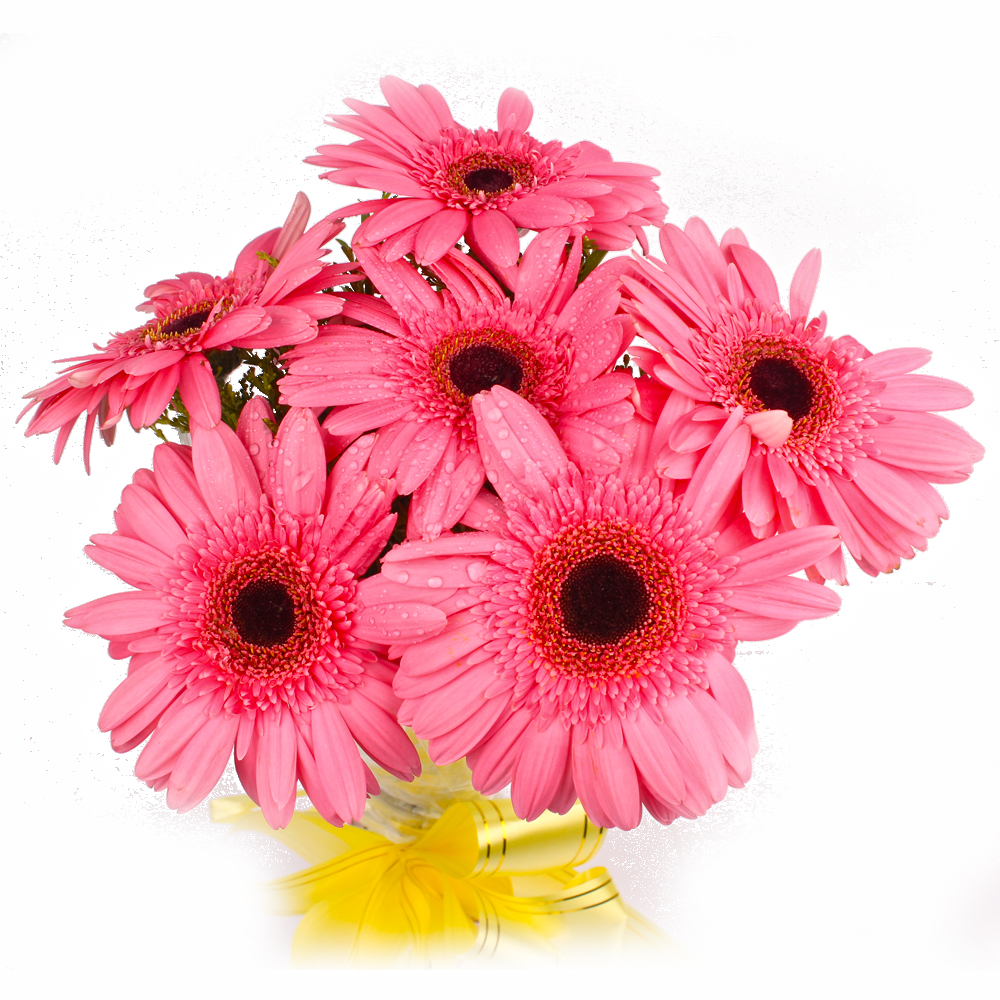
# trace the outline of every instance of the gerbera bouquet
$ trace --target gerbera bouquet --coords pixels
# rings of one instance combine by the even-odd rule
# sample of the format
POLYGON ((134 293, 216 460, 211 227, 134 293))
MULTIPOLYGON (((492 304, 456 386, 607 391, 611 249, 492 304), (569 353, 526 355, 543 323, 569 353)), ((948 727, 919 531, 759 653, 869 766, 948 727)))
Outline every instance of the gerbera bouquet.
POLYGON ((750 779, 757 742, 750 692, 733 663, 739 643, 769 639, 838 610, 850 560, 872 577, 896 569, 936 534, 948 511, 933 484, 963 481, 984 451, 960 426, 937 414, 972 402, 963 385, 922 373, 930 352, 888 344, 864 345, 811 311, 821 263, 818 249, 804 255, 784 304, 772 271, 738 228, 715 238, 700 218, 668 225, 652 167, 621 162, 588 141, 569 146, 529 135, 533 107, 521 91, 503 92, 495 130, 458 125, 437 89, 384 78, 385 107, 356 102, 329 122, 360 138, 310 157, 333 183, 383 191, 382 197, 340 206, 307 229, 311 206, 301 193, 284 224, 248 242, 226 276, 188 271, 145 288, 147 322, 70 361, 56 380, 30 394, 28 434, 56 432, 56 462, 81 416, 87 469, 94 430, 110 445, 121 417, 163 439, 123 491, 113 533, 93 536, 87 554, 132 588, 70 609, 66 623, 103 638, 128 671, 99 715, 116 751, 140 747, 135 773, 181 811, 205 800, 231 761, 247 796, 212 800, 215 819, 276 833, 313 866, 276 887, 287 910, 305 913, 295 945, 299 961, 431 964, 534 949, 550 955, 599 946, 650 953, 666 947, 662 936, 622 902, 604 868, 577 869, 594 855, 603 829, 698 817, 750 779), (350 240, 337 239, 353 216, 362 217, 350 240), (644 228, 658 227, 659 248, 651 251, 644 228))

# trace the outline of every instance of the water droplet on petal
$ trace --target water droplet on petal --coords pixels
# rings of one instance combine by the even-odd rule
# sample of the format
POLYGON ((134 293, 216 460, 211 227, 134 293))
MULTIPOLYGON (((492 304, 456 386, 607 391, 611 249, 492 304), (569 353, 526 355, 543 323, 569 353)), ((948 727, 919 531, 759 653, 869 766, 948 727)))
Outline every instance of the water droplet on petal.
POLYGON ((505 460, 511 459, 512 455, 512 451, 509 449, 503 449, 500 453, 501 458, 505 460))
POLYGON ((401 571, 397 576, 397 582, 404 584, 408 582, 409 578, 409 573, 405 571, 401 571))
POLYGON ((434 576, 436 577, 431 577, 426 581, 428 587, 433 589, 440 588, 443 583, 443 578, 434 576))
POLYGON ((260 452, 259 446, 255 443, 251 443, 248 447, 248 452, 251 456, 255 456, 260 452))
POLYGON ((499 440, 506 440, 509 436, 509 432, 506 428, 502 428, 497 432, 497 436, 499 440))
POLYGON ((489 409, 486 414, 486 418, 492 422, 498 422, 502 419, 502 415, 498 409, 489 409))

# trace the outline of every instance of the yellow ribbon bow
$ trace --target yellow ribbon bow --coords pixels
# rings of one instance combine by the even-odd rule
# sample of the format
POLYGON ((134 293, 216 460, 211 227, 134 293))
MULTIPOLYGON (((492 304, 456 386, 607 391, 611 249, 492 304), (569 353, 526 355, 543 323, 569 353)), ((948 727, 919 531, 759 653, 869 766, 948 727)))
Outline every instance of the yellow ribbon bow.
POLYGON ((446 806, 432 822, 416 808, 384 795, 388 800, 371 819, 389 835, 354 826, 332 827, 313 809, 296 811, 286 830, 271 830, 252 801, 244 795, 216 799, 211 802, 212 820, 273 835, 313 865, 307 869, 274 882, 280 913, 304 914, 292 942, 295 965, 375 967, 423 966, 493 960, 514 962, 577 953, 610 957, 626 949, 632 954, 658 954, 668 943, 658 930, 623 903, 605 867, 575 871, 595 854, 605 832, 591 823, 579 803, 564 816, 548 813, 530 823, 515 816, 509 800, 469 796, 446 806))

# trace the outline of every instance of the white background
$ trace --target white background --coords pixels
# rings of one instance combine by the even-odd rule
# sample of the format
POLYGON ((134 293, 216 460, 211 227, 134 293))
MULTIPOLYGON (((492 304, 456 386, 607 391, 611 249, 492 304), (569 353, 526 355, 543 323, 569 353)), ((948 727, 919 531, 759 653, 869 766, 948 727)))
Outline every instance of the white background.
MULTIPOLYGON (((112 451, 95 444, 93 476, 83 474, 78 429, 59 468, 51 464, 53 436, 25 440, 13 423, 22 393, 51 379, 52 363, 135 324, 144 286, 184 269, 225 273, 249 238, 280 223, 299 188, 324 212, 362 195, 320 180, 302 160, 317 144, 350 140, 321 123, 348 95, 379 103, 378 76, 388 73, 441 88, 461 123, 491 126, 504 87, 524 88, 537 108, 531 131, 539 139, 592 140, 621 158, 656 165, 672 222, 700 214, 717 234, 737 224, 772 266, 783 289, 804 252, 819 244, 825 259, 815 305, 829 312, 831 335, 852 334, 874 351, 908 345, 935 350, 929 372, 969 383, 978 401, 956 418, 988 447, 971 482, 942 489, 953 514, 926 553, 874 582, 855 570, 839 616, 749 647, 737 662, 753 691, 762 746, 753 781, 701 820, 610 835, 602 856, 626 897, 677 941, 690 957, 645 981, 646 994, 797 996, 976 995, 989 990, 1000 962, 1000 689, 996 659, 997 193, 994 24, 974 5, 807 4, 603 5, 425 0, 421 4, 298 4, 131 7, 34 5, 30 14, 9 7, 0 19, 0 158, 4 517, 2 657, 3 967, 18 996, 106 990, 203 996, 226 980, 246 995, 314 986, 325 991, 492 993, 562 980, 497 975, 485 985, 459 978, 286 973, 291 921, 267 917, 248 886, 293 867, 278 848, 226 839, 202 808, 179 818, 130 774, 136 753, 113 755, 95 719, 122 672, 99 640, 60 626, 61 611, 121 587, 81 554, 89 534, 113 530, 111 514, 134 468, 149 464, 154 438, 123 429, 112 451)), ((619 992, 640 973, 602 969, 570 988, 619 992)))

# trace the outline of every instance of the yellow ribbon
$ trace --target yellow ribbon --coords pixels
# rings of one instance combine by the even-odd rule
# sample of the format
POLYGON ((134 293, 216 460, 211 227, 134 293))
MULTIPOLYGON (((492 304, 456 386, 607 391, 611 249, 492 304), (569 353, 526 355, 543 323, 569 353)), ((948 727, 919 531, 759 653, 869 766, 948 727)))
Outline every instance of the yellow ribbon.
POLYGON ((509 800, 476 798, 451 803, 427 829, 405 828, 406 842, 398 843, 379 833, 353 826, 332 827, 313 809, 296 811, 286 830, 272 830, 249 797, 233 796, 211 801, 212 820, 272 835, 311 863, 312 867, 274 882, 280 913, 304 914, 292 942, 293 961, 300 966, 422 966, 518 957, 528 952, 561 955, 596 947, 603 953, 658 950, 669 944, 657 929, 624 904, 604 867, 578 872, 574 869, 594 856, 605 831, 591 823, 579 803, 564 816, 547 813, 530 823, 516 817, 509 800))

